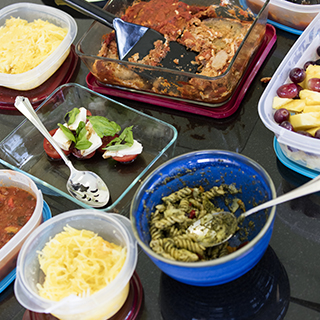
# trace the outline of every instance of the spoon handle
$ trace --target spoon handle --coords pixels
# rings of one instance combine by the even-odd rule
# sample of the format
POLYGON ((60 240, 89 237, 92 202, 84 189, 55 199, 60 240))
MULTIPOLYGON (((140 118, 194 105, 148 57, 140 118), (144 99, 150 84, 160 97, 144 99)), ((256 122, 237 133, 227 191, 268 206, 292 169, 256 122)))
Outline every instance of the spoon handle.
POLYGON ((313 193, 320 191, 320 175, 317 176, 317 177, 304 184, 297 188, 289 192, 278 197, 268 201, 249 210, 243 213, 243 214, 239 217, 244 218, 250 215, 259 211, 285 202, 294 199, 313 193))
POLYGON ((51 144, 59 154, 68 167, 70 168, 70 161, 66 156, 63 151, 55 141, 50 134, 43 124, 38 116, 34 110, 28 98, 21 96, 17 96, 15 100, 15 107, 34 125, 40 132, 51 144))

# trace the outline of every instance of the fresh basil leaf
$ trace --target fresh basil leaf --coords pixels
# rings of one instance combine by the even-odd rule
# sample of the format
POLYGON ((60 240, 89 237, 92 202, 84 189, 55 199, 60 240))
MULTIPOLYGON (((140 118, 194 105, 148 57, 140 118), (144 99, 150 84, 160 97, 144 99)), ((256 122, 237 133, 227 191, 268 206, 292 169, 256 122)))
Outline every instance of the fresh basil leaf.
POLYGON ((86 136, 86 130, 82 130, 85 129, 85 123, 82 121, 80 121, 78 126, 76 130, 76 137, 77 141, 79 139, 79 135, 81 134, 86 136))
POLYGON ((118 132, 122 129, 121 128, 118 124, 113 121, 111 121, 104 117, 100 116, 89 116, 88 118, 94 130, 98 135, 101 139, 104 136, 113 136, 118 132))
POLYGON ((75 145, 76 148, 80 150, 85 150, 89 148, 90 146, 91 148, 92 143, 90 141, 86 140, 79 140, 81 141, 77 141, 77 143, 75 145))
POLYGON ((76 142, 76 139, 74 135, 71 131, 71 130, 66 127, 63 125, 59 123, 58 124, 58 125, 62 131, 66 136, 68 139, 74 142, 76 142))
POLYGON ((132 128, 134 126, 129 126, 131 127, 126 127, 120 135, 121 136, 117 137, 110 142, 104 149, 110 151, 116 151, 125 149, 132 146, 134 141, 133 137, 132 128))
POLYGON ((80 150, 85 150, 89 148, 92 144, 91 142, 87 140, 87 131, 85 125, 86 124, 82 121, 80 121, 79 125, 76 131, 76 139, 75 148, 79 149, 80 150))
POLYGON ((81 112, 80 111, 78 108, 75 108, 73 109, 65 115, 64 119, 67 124, 70 125, 74 123, 77 115, 81 112))

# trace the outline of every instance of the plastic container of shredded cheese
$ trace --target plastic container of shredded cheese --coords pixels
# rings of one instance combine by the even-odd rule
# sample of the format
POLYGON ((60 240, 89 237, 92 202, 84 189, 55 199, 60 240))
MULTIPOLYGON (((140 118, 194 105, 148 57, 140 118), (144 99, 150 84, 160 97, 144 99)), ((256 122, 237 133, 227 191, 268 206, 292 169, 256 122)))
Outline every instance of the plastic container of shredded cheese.
MULTIPOLYGON (((15 3, 0 10, 0 27, 4 27, 6 25, 6 21, 12 18, 18 18, 25 20, 29 23, 33 23, 34 21, 39 19, 55 25, 62 28, 67 29, 67 33, 61 42, 52 53, 45 58, 41 63, 29 70, 21 73, 9 73, 2 71, 0 74, 0 86, 16 90, 25 91, 33 89, 39 86, 52 76, 55 73, 65 60, 69 54, 71 46, 77 34, 77 25, 75 21, 70 15, 59 9, 49 6, 30 3, 15 3)), ((23 50, 31 50, 27 43, 33 43, 31 42, 25 41, 26 45, 22 45, 23 50)), ((12 65, 13 61, 9 54, 6 54, 6 59, 10 59, 8 68, 12 65)), ((43 52, 43 49, 39 50, 34 52, 43 52)), ((50 41, 48 37, 48 39, 48 44, 50 41)), ((12 45, 14 46, 14 41, 12 45)))
MULTIPOLYGON (((21 249, 18 258, 16 272, 16 279, 14 287, 15 295, 20 304, 29 310, 34 312, 51 314, 62 320, 103 320, 108 319, 114 315, 122 306, 126 301, 129 291, 129 284, 137 263, 137 243, 132 233, 131 224, 129 219, 118 214, 107 213, 102 213, 93 209, 81 209, 70 211, 60 214, 45 222, 34 231, 29 237, 21 249), (45 275, 40 268, 38 256, 50 239, 63 231, 67 225, 78 230, 88 230, 93 232, 107 241, 121 247, 126 248, 126 257, 123 265, 120 271, 115 277, 107 286, 92 294, 84 297, 80 297, 75 295, 70 295, 59 301, 54 301, 41 297, 38 290, 37 284, 43 284, 45 275)), ((94 278, 96 274, 92 271, 92 277, 94 278)))

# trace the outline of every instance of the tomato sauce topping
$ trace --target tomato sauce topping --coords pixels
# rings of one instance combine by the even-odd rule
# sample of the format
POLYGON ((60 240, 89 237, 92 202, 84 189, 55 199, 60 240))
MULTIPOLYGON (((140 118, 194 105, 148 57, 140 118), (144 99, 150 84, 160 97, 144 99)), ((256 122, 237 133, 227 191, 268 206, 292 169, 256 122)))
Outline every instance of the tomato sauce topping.
POLYGON ((36 198, 32 194, 27 191, 17 187, 0 187, 0 249, 16 234, 30 219, 34 211, 36 204, 36 198))

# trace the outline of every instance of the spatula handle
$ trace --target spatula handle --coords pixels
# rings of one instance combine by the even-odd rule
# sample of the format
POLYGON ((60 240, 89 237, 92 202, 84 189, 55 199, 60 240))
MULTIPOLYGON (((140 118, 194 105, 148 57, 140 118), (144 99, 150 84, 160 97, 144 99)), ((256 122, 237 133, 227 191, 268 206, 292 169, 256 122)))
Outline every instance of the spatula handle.
POLYGON ((55 0, 56 4, 59 5, 67 5, 76 10, 81 12, 83 14, 109 27, 114 29, 113 25, 113 21, 116 17, 116 16, 104 10, 99 7, 88 2, 84 0, 55 0))

